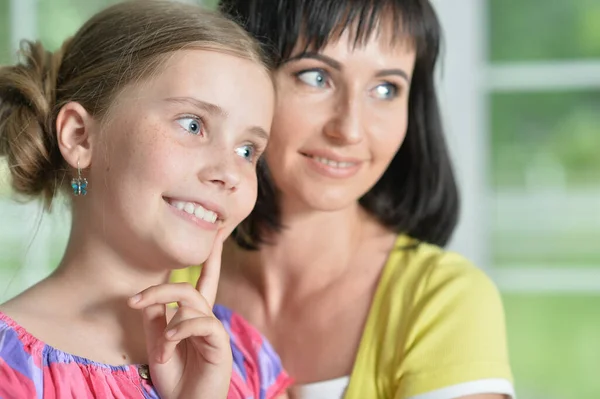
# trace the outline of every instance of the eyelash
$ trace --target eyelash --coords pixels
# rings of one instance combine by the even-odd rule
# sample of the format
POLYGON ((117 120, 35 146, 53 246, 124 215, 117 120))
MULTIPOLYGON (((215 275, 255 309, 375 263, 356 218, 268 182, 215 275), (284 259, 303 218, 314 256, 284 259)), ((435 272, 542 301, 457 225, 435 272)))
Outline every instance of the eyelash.
POLYGON ((178 118, 177 117, 177 122, 183 130, 184 129, 189 135, 204 137, 205 135, 205 124, 203 118, 200 117, 196 115, 184 115, 178 118), (188 119, 193 121, 197 123, 199 126, 200 131, 196 134, 195 134, 191 132, 180 123, 180 121, 184 120, 188 120, 188 119))
POLYGON ((387 98, 386 98, 381 99, 385 101, 390 101, 400 96, 402 92, 401 87, 400 87, 396 84, 386 81, 384 81, 373 88, 372 90, 376 90, 379 87, 386 86, 390 86, 393 93, 391 97, 387 98))
POLYGON ((310 84, 303 80, 302 81, 301 75, 307 74, 312 72, 313 73, 320 73, 324 78, 325 84, 327 84, 329 80, 329 75, 324 69, 320 68, 310 68, 312 69, 307 69, 294 73, 295 78, 302 84, 307 85, 311 87, 318 87, 320 86, 315 86, 310 84))
MULTIPOLYGON (((205 129, 204 131, 205 124, 202 118, 198 116, 194 115, 184 115, 176 119, 182 129, 184 129, 189 135, 203 137, 205 136, 205 129), (184 120, 191 120, 195 122, 199 125, 200 130, 198 134, 191 133, 188 129, 182 126, 179 122, 184 120)), ((252 147, 252 153, 250 158, 243 158, 254 165, 262 153, 261 147, 255 143, 248 143, 236 148, 236 153, 239 148, 248 147, 252 147)))
MULTIPOLYGON (((323 88, 328 86, 321 86, 313 85, 309 83, 302 79, 302 75, 310 73, 320 73, 323 77, 325 85, 328 85, 329 79, 329 75, 324 69, 320 68, 310 68, 312 69, 307 69, 294 73, 295 77, 300 84, 303 84, 313 88, 323 88)), ((382 98, 383 101, 389 101, 399 97, 402 91, 400 86, 394 83, 387 81, 383 81, 376 86, 370 90, 374 90, 382 86, 387 86, 391 87, 391 91, 393 92, 392 96, 388 98, 382 98)))
POLYGON ((254 143, 248 143, 236 148, 236 152, 238 148, 248 147, 252 148, 252 153, 250 157, 251 158, 243 158, 249 163, 253 164, 257 163, 257 162, 260 157, 262 153, 261 147, 254 143))

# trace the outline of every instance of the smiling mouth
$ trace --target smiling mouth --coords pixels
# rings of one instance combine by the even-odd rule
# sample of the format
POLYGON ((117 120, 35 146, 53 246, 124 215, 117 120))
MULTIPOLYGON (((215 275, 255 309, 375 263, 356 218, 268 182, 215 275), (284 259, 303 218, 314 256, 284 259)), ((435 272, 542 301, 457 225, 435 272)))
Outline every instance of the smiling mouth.
POLYGON ((201 205, 197 203, 176 200, 168 198, 165 198, 165 201, 175 208, 182 211, 194 216, 198 219, 205 221, 209 223, 215 224, 220 220, 217 214, 213 211, 209 210, 205 208, 201 205))
POLYGON ((328 166, 339 169, 346 169, 354 167, 358 165, 358 162, 335 161, 324 157, 310 155, 308 154, 302 153, 303 156, 313 159, 315 161, 328 166))

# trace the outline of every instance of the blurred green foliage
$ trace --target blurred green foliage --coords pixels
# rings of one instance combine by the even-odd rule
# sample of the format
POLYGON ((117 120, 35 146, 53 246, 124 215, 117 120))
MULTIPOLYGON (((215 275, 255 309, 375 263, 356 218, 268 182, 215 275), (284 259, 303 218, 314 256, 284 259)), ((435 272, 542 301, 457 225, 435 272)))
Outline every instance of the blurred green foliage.
POLYGON ((600 1, 596 0, 488 0, 489 34, 488 56, 490 61, 495 62, 511 61, 558 60, 588 58, 600 58, 600 1))

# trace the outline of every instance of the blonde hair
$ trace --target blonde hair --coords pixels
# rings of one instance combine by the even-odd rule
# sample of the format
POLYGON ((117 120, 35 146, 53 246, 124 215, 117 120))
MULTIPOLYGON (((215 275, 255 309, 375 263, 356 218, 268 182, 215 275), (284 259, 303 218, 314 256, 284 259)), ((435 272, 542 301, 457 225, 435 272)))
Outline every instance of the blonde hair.
POLYGON ((117 94, 128 85, 149 77, 160 70, 162 64, 171 53, 183 49, 206 49, 224 52, 262 64, 266 70, 272 69, 258 44, 238 25, 220 14, 192 5, 168 1, 138 0, 116 4, 93 16, 55 53, 48 51, 38 42, 23 42, 21 49, 23 60, 16 65, 0 67, 0 156, 7 156, 13 190, 28 197, 41 196, 48 208, 59 190, 67 186, 65 177, 68 168, 59 151, 55 127, 57 114, 65 104, 73 101, 79 103, 94 117, 101 118, 105 116, 117 94))

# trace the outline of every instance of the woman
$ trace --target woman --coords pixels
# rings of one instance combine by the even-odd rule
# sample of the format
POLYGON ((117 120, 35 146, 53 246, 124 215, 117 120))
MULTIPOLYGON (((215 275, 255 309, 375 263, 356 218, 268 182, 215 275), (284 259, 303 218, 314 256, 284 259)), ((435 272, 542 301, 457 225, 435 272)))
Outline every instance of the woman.
MULTIPOLYGON (((223 0, 222 9, 239 18, 250 33, 263 42, 278 67, 275 75, 277 99, 271 137, 259 182, 258 204, 226 246, 217 301, 241 313, 270 339, 297 385, 293 393, 300 398, 499 399, 513 396, 512 379, 507 357, 503 311, 499 293, 488 278, 461 256, 441 250, 451 235, 458 217, 458 197, 442 129, 434 85, 434 70, 440 45, 440 25, 428 0, 383 0, 375 1, 331 0, 223 0)), ((193 280, 196 273, 176 277, 193 280)))

